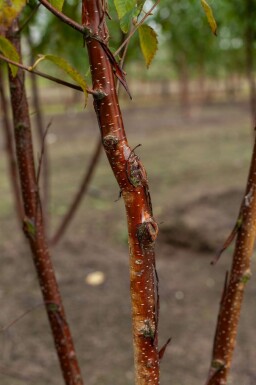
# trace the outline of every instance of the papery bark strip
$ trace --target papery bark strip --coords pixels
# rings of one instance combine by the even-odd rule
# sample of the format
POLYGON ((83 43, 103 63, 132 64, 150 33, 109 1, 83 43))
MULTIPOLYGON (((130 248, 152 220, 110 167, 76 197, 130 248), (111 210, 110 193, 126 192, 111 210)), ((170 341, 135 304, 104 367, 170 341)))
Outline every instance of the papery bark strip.
POLYGON ((246 284, 251 276, 250 264, 254 246, 256 233, 256 141, 255 141, 248 179, 245 194, 240 211, 239 220, 239 225, 237 228, 237 235, 231 271, 229 275, 229 278, 225 284, 220 306, 213 349, 212 360, 208 378, 206 385, 223 385, 227 384, 227 379, 231 364, 233 354, 235 346, 244 292, 246 284))
MULTIPOLYGON (((94 90, 101 90, 107 95, 102 99, 94 98, 94 105, 100 127, 104 149, 118 183, 125 202, 128 226, 130 257, 130 271, 134 345, 135 359, 135 373, 137 385, 155 385, 159 383, 159 357, 157 339, 158 310, 157 277, 155 267, 155 260, 154 245, 158 231, 158 226, 153 216, 146 172, 141 162, 129 146, 127 141, 117 97, 112 66, 108 55, 100 42, 88 35, 86 42, 89 55, 91 72, 94 90)), ((107 44, 108 32, 105 22, 105 15, 101 0, 83 0, 82 7, 82 20, 83 26, 90 29, 93 35, 98 37, 107 44)))
MULTIPOLYGON (((36 176, 33 152, 33 148, 27 99, 24 84, 24 75, 23 71, 19 69, 16 77, 14 78, 9 70, 9 79, 14 128, 16 147, 16 151, 22 194, 25 215, 23 221, 23 230, 29 242, 48 316, 62 372, 66 385, 82 385, 83 383, 78 363, 76 356, 70 331, 66 318, 59 290, 49 252, 46 240, 39 194, 36 176)), ((8 32, 8 37, 20 54, 20 38, 17 33, 18 29, 16 22, 8 32)))

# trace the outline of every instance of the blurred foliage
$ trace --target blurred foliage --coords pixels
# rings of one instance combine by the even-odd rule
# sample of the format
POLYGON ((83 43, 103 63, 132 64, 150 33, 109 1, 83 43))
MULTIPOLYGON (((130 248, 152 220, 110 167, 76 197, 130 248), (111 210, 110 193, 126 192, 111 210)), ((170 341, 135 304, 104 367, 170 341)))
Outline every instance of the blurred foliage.
MULTIPOLYGON (((162 0, 154 12, 147 20, 147 24, 157 32, 159 41, 158 52, 147 75, 139 42, 138 32, 131 38, 127 55, 127 65, 129 71, 129 65, 134 76, 156 76, 163 79, 181 75, 183 71, 187 71, 190 78, 200 76, 222 77, 232 73, 241 74, 245 73, 246 67, 246 45, 249 37, 252 46, 254 60, 256 52, 256 0, 222 0, 208 1, 213 11, 218 27, 217 38, 212 34, 200 0, 162 0), (248 27, 251 35, 248 37, 248 27)), ((31 19, 24 31, 29 32, 32 38, 33 50, 34 55, 41 54, 53 54, 65 58, 85 76, 88 69, 87 53, 83 48, 83 40, 80 34, 57 19, 41 6, 38 11, 31 19)), ((113 52, 124 39, 125 35, 120 28, 120 21, 115 7, 114 0, 109 0, 108 5, 111 18, 108 22, 110 33, 110 47, 113 52)), ((80 23, 81 1, 75 0, 65 0, 63 8, 63 12, 80 23)), ((30 0, 24 10, 22 16, 22 21, 26 19, 38 2, 30 0)), ((134 12, 129 10, 130 14, 130 20, 125 19, 125 32, 134 24, 134 12)), ((135 2, 143 4, 146 12, 154 2, 150 0, 145 2, 135 2)), ((139 17, 140 19, 146 13, 143 9, 139 17)))

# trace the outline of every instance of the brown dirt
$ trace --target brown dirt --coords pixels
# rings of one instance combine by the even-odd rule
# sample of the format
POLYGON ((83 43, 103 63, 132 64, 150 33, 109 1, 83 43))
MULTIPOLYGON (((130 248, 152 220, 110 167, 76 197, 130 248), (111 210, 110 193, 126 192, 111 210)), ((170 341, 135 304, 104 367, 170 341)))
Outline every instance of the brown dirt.
MULTIPOLYGON (((231 263, 232 247, 229 248, 215 267, 210 266, 210 262, 235 222, 242 197, 250 156, 250 140, 248 112, 243 105, 216 105, 194 110, 188 121, 166 103, 156 108, 125 109, 125 120, 132 146, 143 142, 143 148, 138 151, 148 170, 155 213, 160 226, 160 234, 157 246, 157 266, 160 279, 161 312, 160 325, 160 344, 164 343, 168 337, 172 337, 171 346, 167 349, 162 365, 161 384, 184 385, 204 385, 210 360, 212 342, 220 297, 225 273, 231 263)), ((53 259, 75 342, 86 385, 133 385, 133 365, 131 332, 127 238, 122 201, 114 202, 118 195, 118 189, 103 156, 98 170, 89 192, 65 237, 52 252, 53 259), (88 285, 85 281, 86 275, 98 270, 105 274, 105 282, 98 286, 88 285)), ((44 309, 40 306, 41 298, 30 254, 16 223, 7 179, 2 177, 3 194, 0 202, 1 224, 0 249, 1 260, 0 283, 0 326, 4 327, 29 309, 34 309, 1 334, 0 385, 61 385, 62 381, 44 309)), ((68 116, 60 115, 54 118, 50 133, 52 142, 50 146, 52 169, 52 229, 56 226, 74 191, 92 150, 97 126, 91 111, 78 114, 70 112, 68 116)), ((255 310, 256 284, 253 278, 248 284, 230 381, 231 385, 254 385, 256 381, 255 361, 256 357, 255 310)), ((6 166, 2 161, 0 171, 4 173, 6 166)))

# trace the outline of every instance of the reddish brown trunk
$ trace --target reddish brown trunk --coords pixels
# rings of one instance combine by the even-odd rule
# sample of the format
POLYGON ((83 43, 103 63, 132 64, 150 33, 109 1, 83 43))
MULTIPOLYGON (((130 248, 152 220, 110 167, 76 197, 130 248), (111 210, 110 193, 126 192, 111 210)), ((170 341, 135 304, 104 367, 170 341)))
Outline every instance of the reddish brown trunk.
POLYGON ((101 137, 97 142, 93 156, 91 160, 88 168, 83 178, 81 185, 72 202, 70 206, 61 223, 51 241, 51 245, 55 246, 59 241, 65 232, 67 228, 71 222, 87 190, 95 170, 97 165, 100 158, 102 144, 101 137))
POLYGON ((94 104, 102 136, 103 143, 107 156, 124 198, 127 213, 130 255, 130 270, 134 344, 136 383, 140 385, 159 384, 159 360, 157 342, 158 307, 157 292, 157 278, 155 268, 154 242, 157 236, 158 228, 152 214, 150 198, 145 170, 139 159, 130 148, 127 142, 115 87, 112 65, 102 43, 95 39, 92 35, 106 42, 108 33, 104 19, 105 17, 101 0, 83 0, 82 11, 82 19, 83 25, 91 30, 92 34, 86 40, 90 61, 90 65, 94 90, 102 90, 107 96, 100 100, 95 97, 94 104))
POLYGON ((227 382, 227 378, 231 364, 233 353, 235 347, 237 332, 245 286, 251 275, 250 268, 250 264, 256 233, 256 140, 255 142, 245 196, 241 208, 239 219, 237 225, 237 236, 231 271, 229 280, 225 285, 220 307, 213 350, 212 362, 207 383, 207 385, 225 385, 227 382))
MULTIPOLYGON (((9 79, 13 117, 17 157, 24 209, 25 214, 23 222, 23 226, 24 232, 29 241, 43 296, 54 339, 55 344, 66 385, 81 385, 83 384, 69 328, 66 319, 59 291, 49 253, 46 241, 38 188, 36 180, 30 124, 28 107, 24 83, 24 73, 20 68, 17 75, 14 79, 9 72, 9 79)), ((17 33, 17 28, 15 24, 11 29, 8 36, 10 40, 15 46, 18 52, 20 52, 20 39, 17 33)))
POLYGON ((17 167, 12 134, 11 127, 8 115, 8 109, 4 86, 3 81, 3 76, 1 66, 0 69, 0 100, 2 111, 3 117, 3 125, 2 125, 5 138, 5 146, 8 159, 8 165, 11 185, 12 187, 17 216, 20 224, 23 219, 23 209, 21 199, 21 195, 18 177, 17 167))

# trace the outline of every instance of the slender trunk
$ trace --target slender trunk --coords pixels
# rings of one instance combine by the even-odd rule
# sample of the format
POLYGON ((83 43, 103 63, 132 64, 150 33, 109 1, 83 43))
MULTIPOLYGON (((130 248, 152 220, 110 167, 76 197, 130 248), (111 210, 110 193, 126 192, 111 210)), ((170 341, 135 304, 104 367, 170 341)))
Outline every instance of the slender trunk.
POLYGON ((202 105, 205 101, 205 78, 206 80, 205 73, 205 63, 204 56, 202 55, 199 60, 198 67, 198 82, 199 100, 202 105))
POLYGON ((251 258, 253 251, 256 233, 256 139, 255 142, 251 163, 246 190, 244 199, 242 204, 238 221, 236 225, 237 231, 237 236, 232 265, 229 280, 226 280, 220 306, 213 349, 212 359, 207 385, 225 385, 227 382, 227 378, 231 364, 233 353, 235 347, 237 332, 245 286, 251 276, 250 267, 251 258))
POLYGON ((81 185, 74 198, 69 208, 51 241, 51 245, 54 246, 57 244, 67 229, 68 226, 71 222, 89 186, 90 182, 92 178, 100 157, 102 145, 101 136, 97 142, 97 143, 91 160, 83 178, 81 185))
POLYGON ((112 65, 103 43, 98 41, 97 38, 106 41, 108 37, 108 32, 105 22, 105 16, 101 0, 83 0, 82 7, 82 21, 84 26, 89 27, 93 34, 87 38, 86 42, 89 55, 91 72, 93 83, 93 88, 102 90, 106 95, 102 100, 94 98, 94 105, 100 128, 105 151, 124 198, 126 209, 128 226, 130 257, 130 270, 133 330, 135 358, 135 373, 137 385, 155 385, 159 383, 159 357, 157 344, 158 308, 157 279, 155 264, 154 244, 158 231, 157 225, 153 217, 145 169, 138 158, 128 145, 116 92, 112 65))
POLYGON ((250 92, 250 106, 253 128, 256 128, 256 87, 254 75, 254 28, 255 16, 254 18, 255 12, 255 5, 252 0, 246 0, 246 8, 247 12, 246 23, 245 42, 246 56, 246 69, 250 92))
MULTIPOLYGON (((38 85, 38 80, 36 75, 31 73, 32 97, 33 107, 35 111, 36 128, 37 130, 40 146, 44 149, 42 163, 42 183, 43 197, 42 201, 44 210, 44 218, 45 230, 49 229, 49 209, 48 211, 49 203, 49 160, 47 144, 45 140, 45 129, 43 120, 43 116, 41 108, 41 102, 40 104, 38 85)), ((29 45, 30 53, 30 62, 32 67, 34 62, 33 51, 33 45, 31 39, 30 32, 28 32, 27 40, 29 45)))
MULTIPOLYGON (((22 194, 25 216, 23 222, 23 230, 29 242, 35 265, 50 324, 63 375, 66 385, 81 385, 83 384, 78 364, 75 353, 71 335, 67 322, 58 287, 46 240, 37 181, 34 162, 32 141, 28 107, 24 83, 24 73, 20 68, 17 75, 14 79, 9 71, 9 77, 11 100, 13 116, 16 150, 22 194)), ((9 31, 9 38, 20 54, 20 38, 17 32, 18 28, 15 22, 9 31)))
POLYGON ((19 223, 22 223, 24 217, 22 204, 21 199, 21 194, 18 177, 17 167, 14 147, 13 142, 13 138, 11 128, 11 126, 8 115, 8 108, 4 85, 3 80, 3 75, 1 65, 0 67, 0 102, 2 110, 3 118, 3 130, 5 138, 5 146, 8 159, 8 164, 10 179, 11 186, 13 191, 14 201, 16 207, 16 211, 19 223))

